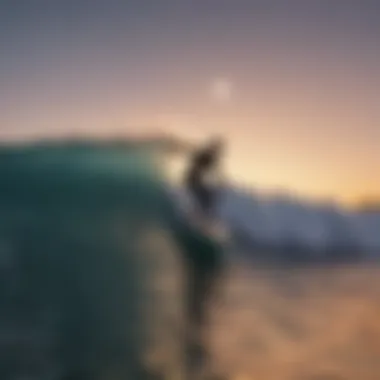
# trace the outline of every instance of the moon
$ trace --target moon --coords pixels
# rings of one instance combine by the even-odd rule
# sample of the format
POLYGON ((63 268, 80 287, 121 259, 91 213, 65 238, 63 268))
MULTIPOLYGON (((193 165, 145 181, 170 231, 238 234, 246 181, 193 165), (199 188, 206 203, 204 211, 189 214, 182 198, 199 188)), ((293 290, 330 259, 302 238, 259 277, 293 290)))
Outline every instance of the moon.
POLYGON ((229 102, 232 98, 233 88, 233 84, 231 80, 227 78, 219 77, 220 78, 215 78, 212 82, 210 87, 211 97, 216 101, 220 103, 225 103, 229 102))

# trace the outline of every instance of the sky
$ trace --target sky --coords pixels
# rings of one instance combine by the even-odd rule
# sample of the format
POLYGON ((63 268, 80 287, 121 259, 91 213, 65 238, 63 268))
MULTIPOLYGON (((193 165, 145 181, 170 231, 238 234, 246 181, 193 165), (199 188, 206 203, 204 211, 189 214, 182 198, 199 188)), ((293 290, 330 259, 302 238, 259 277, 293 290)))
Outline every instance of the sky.
POLYGON ((0 138, 48 135, 118 133, 140 128, 165 128, 204 138, 217 134, 223 135, 228 143, 226 170, 232 181, 272 191, 284 189, 314 198, 333 198, 347 203, 365 197, 380 197, 380 149, 380 6, 377 1, 329 0, 149 0, 108 1, 88 0, 1 0, 0 5, 0 138))

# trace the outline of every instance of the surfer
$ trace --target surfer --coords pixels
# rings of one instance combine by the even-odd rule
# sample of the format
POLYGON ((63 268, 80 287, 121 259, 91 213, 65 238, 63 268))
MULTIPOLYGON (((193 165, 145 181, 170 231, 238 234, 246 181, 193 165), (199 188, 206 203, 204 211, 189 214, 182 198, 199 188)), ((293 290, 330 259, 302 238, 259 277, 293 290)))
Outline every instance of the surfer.
POLYGON ((204 340, 208 327, 208 312, 210 301, 215 300, 219 288, 224 266, 222 255, 223 249, 218 234, 214 234, 213 227, 218 224, 217 209, 219 198, 219 184, 215 181, 223 151, 223 141, 219 138, 214 138, 206 145, 192 151, 189 165, 184 176, 184 186, 189 194, 195 209, 196 224, 197 226, 187 239, 189 249, 186 256, 187 290, 187 311, 190 325, 189 326, 190 350, 188 358, 191 362, 190 367, 198 367, 207 357, 204 340))

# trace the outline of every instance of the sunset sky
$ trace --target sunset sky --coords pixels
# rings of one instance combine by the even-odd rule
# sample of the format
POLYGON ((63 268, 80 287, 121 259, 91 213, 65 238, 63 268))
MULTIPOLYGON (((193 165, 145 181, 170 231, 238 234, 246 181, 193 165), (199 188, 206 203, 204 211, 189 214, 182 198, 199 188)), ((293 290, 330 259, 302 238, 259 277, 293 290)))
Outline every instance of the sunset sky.
POLYGON ((215 133, 222 133, 230 142, 226 169, 233 180, 265 189, 288 189, 310 197, 333 197, 347 202, 366 196, 380 196, 380 5, 375 0, 261 0, 128 0, 123 1, 73 0, 2 0, 0 6, 0 138, 45 134, 118 132, 139 127, 166 127, 202 137, 215 133))

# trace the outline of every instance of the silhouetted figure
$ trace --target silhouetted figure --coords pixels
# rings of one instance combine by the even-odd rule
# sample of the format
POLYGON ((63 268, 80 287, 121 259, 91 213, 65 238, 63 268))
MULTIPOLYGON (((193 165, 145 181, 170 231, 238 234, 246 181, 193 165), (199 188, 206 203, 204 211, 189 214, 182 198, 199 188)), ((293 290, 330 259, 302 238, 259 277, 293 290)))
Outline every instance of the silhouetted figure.
MULTIPOLYGON (((208 307, 218 288, 223 269, 223 249, 218 238, 205 229, 194 229, 190 228, 183 235, 184 246, 188 247, 186 257, 187 297, 186 297, 189 332, 188 357, 190 369, 197 370, 208 357, 204 343, 204 334, 209 328, 207 319, 208 307)), ((213 225, 219 196, 218 184, 214 182, 210 183, 208 177, 216 174, 224 145, 220 139, 213 139, 210 143, 193 153, 190 164, 185 174, 184 183, 196 208, 196 212, 201 220, 205 222, 206 228, 208 224, 213 225)))
POLYGON ((220 159, 223 152, 223 143, 221 139, 216 138, 204 147, 198 150, 193 153, 189 167, 185 175, 185 186, 189 193, 196 207, 196 211, 200 213, 201 217, 208 218, 214 216, 215 209, 218 196, 218 189, 215 183, 208 183, 209 176, 215 175, 218 169, 220 159))

